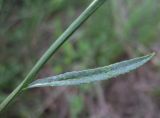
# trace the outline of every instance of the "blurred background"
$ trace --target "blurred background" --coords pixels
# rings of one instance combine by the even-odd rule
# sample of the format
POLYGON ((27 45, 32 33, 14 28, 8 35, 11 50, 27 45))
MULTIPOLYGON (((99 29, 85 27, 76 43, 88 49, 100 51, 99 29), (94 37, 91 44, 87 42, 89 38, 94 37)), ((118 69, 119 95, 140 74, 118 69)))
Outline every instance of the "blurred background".
MULTIPOLYGON (((160 118, 160 34, 160 0, 107 0, 107 2, 90 17, 62 47, 50 60, 41 71, 35 79, 51 76, 69 71, 86 69, 101 66, 109 65, 109 64, 147 54, 152 52, 156 52, 154 59, 142 67, 133 72, 115 78, 110 80, 97 83, 87 84, 78 86, 62 87, 50 87, 34 89, 27 91, 19 96, 14 101, 3 114, 3 118, 160 118)), ((36 62, 46 50, 56 39, 89 4, 93 0, 8 0, 0 0, 0 102, 2 102, 5 98, 23 79, 36 62)))

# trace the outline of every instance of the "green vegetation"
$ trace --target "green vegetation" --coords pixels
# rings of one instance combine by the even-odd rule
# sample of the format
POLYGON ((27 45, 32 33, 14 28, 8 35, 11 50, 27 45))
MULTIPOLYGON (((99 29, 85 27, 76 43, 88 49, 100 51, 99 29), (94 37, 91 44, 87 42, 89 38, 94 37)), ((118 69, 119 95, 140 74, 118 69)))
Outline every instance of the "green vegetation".
MULTIPOLYGON (((146 47, 150 45, 153 40, 156 40, 158 36, 158 23, 160 19, 159 13, 160 9, 158 0, 153 1, 151 0, 143 1, 137 4, 138 1, 128 1, 124 4, 129 7, 124 7, 127 14, 125 15, 120 8, 122 8, 121 4, 116 4, 116 0, 109 1, 100 8, 94 16, 85 23, 83 27, 78 30, 71 38, 70 42, 66 43, 63 47, 49 63, 47 64, 55 75, 67 71, 84 69, 90 67, 104 66, 117 61, 121 55, 125 54, 129 55, 149 52, 146 47)), ((0 3, 1 17, 0 22, 1 27, 0 30, 0 36, 2 40, 0 42, 1 51, 0 64, 0 101, 2 102, 5 98, 19 83, 37 60, 44 52, 53 40, 57 38, 74 18, 79 15, 79 11, 82 11, 89 1, 80 1, 50 0, 46 1, 40 0, 24 0, 23 2, 2 0, 0 3)), ((17 104, 12 106, 9 111, 10 113, 15 106, 18 111, 11 114, 7 114, 8 116, 13 114, 17 117, 24 117, 29 113, 22 111, 22 105, 17 104)), ((25 96, 24 101, 20 101, 23 105, 27 99, 25 96)), ((42 78, 49 75, 43 75, 42 78)), ((26 106, 25 110, 28 110, 26 106)))
POLYGON ((72 34, 73 33, 75 32, 78 27, 79 29, 79 27, 93 12, 103 4, 105 0, 95 0, 94 2, 93 0, 93 4, 92 2, 87 9, 75 20, 68 28, 56 41, 56 42, 53 43, 45 53, 39 60, 31 70, 29 73, 18 87, 3 101, 0 106, 0 111, 2 111, 14 98, 15 97, 21 92, 23 88, 27 87, 30 82, 33 81, 33 80, 38 72, 40 71, 43 66, 50 58, 61 46, 72 34))

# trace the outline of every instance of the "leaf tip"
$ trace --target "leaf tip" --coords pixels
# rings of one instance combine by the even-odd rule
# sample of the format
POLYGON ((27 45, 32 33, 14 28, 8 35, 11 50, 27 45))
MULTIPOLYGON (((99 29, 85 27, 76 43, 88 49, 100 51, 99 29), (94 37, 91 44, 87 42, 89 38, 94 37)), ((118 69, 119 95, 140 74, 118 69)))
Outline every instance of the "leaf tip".
POLYGON ((153 58, 156 54, 154 51, 153 53, 152 53, 148 55, 149 59, 149 60, 153 58))
POLYGON ((156 55, 156 53, 154 52, 152 53, 151 54, 152 57, 156 55))

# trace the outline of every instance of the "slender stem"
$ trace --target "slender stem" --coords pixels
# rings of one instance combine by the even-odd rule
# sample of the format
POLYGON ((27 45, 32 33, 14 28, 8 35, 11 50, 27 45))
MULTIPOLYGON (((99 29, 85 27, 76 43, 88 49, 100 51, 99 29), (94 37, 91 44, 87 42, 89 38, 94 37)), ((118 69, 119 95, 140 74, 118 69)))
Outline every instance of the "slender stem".
POLYGON ((60 47, 81 25, 84 21, 86 21, 89 16, 96 11, 96 9, 100 7, 105 1, 106 0, 94 0, 86 9, 73 23, 69 26, 66 30, 49 48, 39 60, 32 69, 22 82, 1 104, 0 107, 0 111, 2 111, 14 98, 15 97, 20 94, 21 90, 29 84, 34 79, 36 75, 41 69, 44 65, 49 59, 60 47))

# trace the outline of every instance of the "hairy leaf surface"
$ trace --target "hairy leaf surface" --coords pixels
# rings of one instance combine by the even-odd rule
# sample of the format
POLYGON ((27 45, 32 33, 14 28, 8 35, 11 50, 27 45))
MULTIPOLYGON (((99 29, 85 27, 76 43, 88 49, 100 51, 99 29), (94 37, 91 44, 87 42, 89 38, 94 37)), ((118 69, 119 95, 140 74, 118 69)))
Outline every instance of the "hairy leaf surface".
POLYGON ((122 74, 129 72, 141 66, 150 60, 154 55, 154 53, 150 54, 145 56, 132 59, 124 61, 106 66, 93 69, 84 70, 80 71, 66 72, 66 73, 51 77, 48 77, 43 79, 39 79, 31 83, 28 87, 29 88, 39 87, 54 86, 59 86, 76 85, 86 83, 94 82, 97 81, 104 80, 115 77, 122 74))

